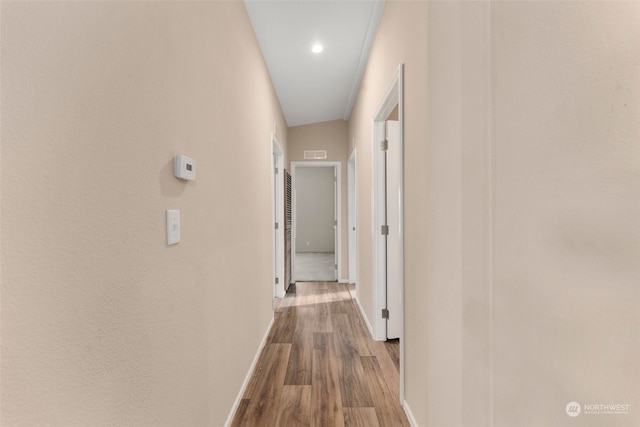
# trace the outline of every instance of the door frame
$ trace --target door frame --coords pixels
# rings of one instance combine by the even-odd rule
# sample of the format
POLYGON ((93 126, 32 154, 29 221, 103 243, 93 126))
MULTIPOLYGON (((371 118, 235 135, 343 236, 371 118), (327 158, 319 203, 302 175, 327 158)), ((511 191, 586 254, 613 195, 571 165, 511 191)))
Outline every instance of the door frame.
POLYGON ((339 281, 342 276, 341 236, 342 224, 341 187, 341 176, 342 162, 337 161, 320 161, 316 162, 300 161, 291 161, 292 190, 292 262, 292 282, 296 281, 295 261, 297 228, 296 181, 296 169, 308 167, 333 167, 336 178, 336 195, 335 206, 337 221, 337 235, 335 241, 335 254, 337 261, 337 275, 336 280, 339 281))
POLYGON ((276 133, 271 133, 272 159, 272 164, 271 169, 274 185, 272 185, 272 215, 273 239, 272 243, 273 251, 273 279, 274 298, 283 298, 285 295, 285 285, 284 281, 285 277, 284 271, 285 267, 284 234, 285 230, 284 217, 284 153, 276 133))
POLYGON ((349 283, 353 284, 357 283, 357 268, 358 264, 357 251, 357 207, 356 196, 357 192, 356 179, 356 149, 354 148, 348 159, 347 168, 347 173, 348 225, 348 251, 349 283))
MULTIPOLYGON (((385 207, 384 200, 385 184, 383 164, 384 160, 380 146, 381 142, 385 139, 385 122, 397 105, 398 109, 398 120, 400 127, 399 147, 403 153, 404 129, 403 93, 404 89, 403 74, 404 64, 400 64, 397 68, 392 79, 391 83, 381 101, 372 121, 372 244, 372 290, 374 319, 373 323, 374 339, 382 341, 386 340, 386 319, 382 318, 382 309, 386 309, 386 250, 384 239, 381 233, 381 227, 384 223, 385 217, 385 207)), ((400 169, 399 234, 401 252, 400 281, 400 292, 401 308, 398 314, 401 318, 400 339, 400 402, 405 400, 404 389, 404 353, 405 345, 404 322, 404 192, 403 184, 404 168, 403 160, 400 165, 400 169)))

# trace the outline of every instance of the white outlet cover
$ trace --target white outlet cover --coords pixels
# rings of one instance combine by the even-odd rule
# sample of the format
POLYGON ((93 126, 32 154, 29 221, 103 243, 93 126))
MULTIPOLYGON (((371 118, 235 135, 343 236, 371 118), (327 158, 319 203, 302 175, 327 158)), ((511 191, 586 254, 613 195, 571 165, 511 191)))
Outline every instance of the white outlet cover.
POLYGON ((180 210, 166 210, 167 220, 167 244, 172 245, 180 243, 180 210))

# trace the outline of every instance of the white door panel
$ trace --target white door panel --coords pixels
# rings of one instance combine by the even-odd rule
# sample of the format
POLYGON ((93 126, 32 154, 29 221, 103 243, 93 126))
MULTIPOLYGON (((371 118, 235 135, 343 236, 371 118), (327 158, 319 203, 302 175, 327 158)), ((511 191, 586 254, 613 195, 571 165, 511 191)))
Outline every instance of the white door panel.
POLYGON ((401 217, 402 195, 401 191, 402 185, 402 153, 400 147, 400 130, 398 121, 386 121, 386 131, 388 146, 386 153, 387 173, 386 191, 387 221, 389 228, 389 233, 387 237, 387 308, 389 312, 389 317, 387 321, 387 338, 392 339, 399 338, 401 334, 402 320, 402 289, 401 285, 402 279, 402 259, 403 253, 402 242, 401 217))

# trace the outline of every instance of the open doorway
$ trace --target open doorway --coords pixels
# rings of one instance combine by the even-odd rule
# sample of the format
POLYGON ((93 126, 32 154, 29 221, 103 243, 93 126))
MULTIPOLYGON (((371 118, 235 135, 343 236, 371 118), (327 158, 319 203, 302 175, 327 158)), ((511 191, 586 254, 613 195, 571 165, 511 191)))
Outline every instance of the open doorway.
POLYGON ((286 289, 285 284, 285 249, 284 220, 284 207, 285 203, 284 190, 284 180, 283 176, 284 156, 280 143, 276 135, 272 133, 272 175, 273 179, 272 183, 273 217, 273 265, 274 271, 273 276, 274 280, 273 284, 274 298, 280 298, 284 297, 286 289))
POLYGON ((356 203, 357 197, 356 188, 356 150, 355 148, 349 157, 347 165, 348 219, 348 271, 349 283, 353 285, 357 284, 357 212, 356 203))
POLYGON ((403 292, 404 288, 403 219, 404 198, 403 191, 403 66, 401 63, 397 69, 390 86, 382 100, 373 118, 373 163, 372 167, 373 177, 373 203, 372 220, 374 236, 372 258, 373 308, 380 316, 375 318, 373 327, 375 338, 382 341, 394 339, 399 340, 400 400, 404 402, 404 309, 403 292))
POLYGON ((293 192, 293 234, 292 241, 293 275, 294 281, 312 281, 321 282, 336 281, 340 273, 340 162, 292 162, 293 192))

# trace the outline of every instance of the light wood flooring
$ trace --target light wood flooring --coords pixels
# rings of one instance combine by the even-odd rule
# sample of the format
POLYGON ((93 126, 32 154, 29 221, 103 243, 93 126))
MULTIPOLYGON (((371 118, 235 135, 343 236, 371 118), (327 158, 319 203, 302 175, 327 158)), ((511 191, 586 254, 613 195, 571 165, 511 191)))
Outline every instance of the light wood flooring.
POLYGON ((391 427, 410 425, 399 402, 398 342, 377 342, 372 339, 361 317, 347 285, 334 282, 307 282, 294 284, 275 309, 274 324, 231 426, 307 426, 330 427, 336 426, 391 427))

